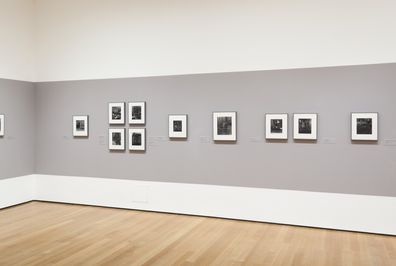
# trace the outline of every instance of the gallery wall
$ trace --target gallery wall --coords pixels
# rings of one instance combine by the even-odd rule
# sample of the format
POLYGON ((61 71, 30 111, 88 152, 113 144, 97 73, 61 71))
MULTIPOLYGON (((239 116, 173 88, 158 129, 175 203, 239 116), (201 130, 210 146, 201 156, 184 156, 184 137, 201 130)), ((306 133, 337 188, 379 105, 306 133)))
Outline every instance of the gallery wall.
MULTIPOLYGON (((138 78, 36 83, 37 117, 36 161, 37 173, 70 176, 84 176, 152 181, 268 188, 388 196, 396 196, 396 160, 396 131, 395 104, 396 64, 381 64, 377 65, 336 67, 290 70, 265 71, 138 78), (147 152, 143 153, 113 152, 108 151, 108 102, 146 101, 147 152), (264 113, 288 113, 290 126, 292 125, 292 113, 318 113, 318 142, 296 142, 291 139, 292 131, 289 127, 289 142, 267 142, 264 137, 264 113), (350 112, 379 112, 379 143, 351 142, 350 112), (238 141, 234 144, 219 144, 212 141, 212 111, 237 111, 238 141), (169 141, 168 136, 168 114, 189 114, 189 138, 185 141, 169 141), (88 139, 72 137, 72 115, 90 115, 90 135, 88 139)), ((125 125, 110 128, 129 128, 125 125)))
POLYGON ((0 114, 5 114, 5 136, 0 138, 0 179, 21 176, 35 173, 35 134, 36 130, 35 117, 35 92, 33 83, 18 81, 0 79, 0 114))
POLYGON ((1 0, 0 5, 0 78, 13 79, 18 80, 31 81, 35 79, 34 58, 34 36, 35 32, 34 13, 34 0, 1 0))
POLYGON ((37 40, 37 81, 53 81, 185 74, 314 67, 396 62, 396 30, 395 1, 383 0, 376 1, 342 0, 331 1, 291 0, 274 1, 270 0, 236 1, 216 0, 185 1, 179 0, 169 1, 153 0, 147 1, 81 0, 77 1, 61 0, 36 0, 37 40))

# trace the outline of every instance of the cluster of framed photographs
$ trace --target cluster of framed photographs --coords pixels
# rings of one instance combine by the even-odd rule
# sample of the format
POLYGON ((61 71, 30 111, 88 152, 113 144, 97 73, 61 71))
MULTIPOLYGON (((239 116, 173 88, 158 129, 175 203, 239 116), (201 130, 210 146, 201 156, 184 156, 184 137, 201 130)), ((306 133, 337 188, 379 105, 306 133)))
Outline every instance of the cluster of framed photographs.
MULTIPOLYGON (((145 141, 145 128, 129 128, 128 131, 128 136, 129 150, 134 151, 145 151, 146 144, 145 141)), ((112 150, 125 150, 125 145, 126 141, 125 140, 125 128, 110 128, 109 131, 109 149, 112 150)))
MULTIPOLYGON (((373 141, 378 141, 378 113, 351 113, 351 124, 352 140, 373 141)), ((237 112, 213 112, 213 141, 237 141, 237 112)), ((318 137, 318 114, 314 113, 298 113, 293 115, 293 139, 300 140, 315 141, 318 137)), ((284 113, 282 114, 265 114, 265 121, 266 129, 265 136, 267 140, 288 140, 288 114, 284 113)))
MULTIPOLYGON (((128 125, 145 125, 146 121, 146 102, 129 102, 128 105, 128 125)), ((128 147, 130 151, 146 151, 146 128, 128 128, 128 141, 129 145, 128 147)), ((110 125, 124 125, 126 120, 125 115, 125 105, 124 101, 119 103, 109 103, 108 108, 108 119, 110 125)), ((125 150, 125 128, 109 128, 109 150, 125 150)))
MULTIPOLYGON (((378 141, 378 113, 351 113, 351 140, 356 141, 378 141)), ((213 141, 228 141, 235 142, 237 139, 237 112, 234 111, 230 112, 213 112, 213 141)), ((314 113, 297 113, 293 115, 293 139, 298 140, 307 140, 315 141, 318 137, 318 114, 314 113)), ((287 113, 269 113, 265 115, 265 138, 268 140, 288 140, 289 116, 287 113)), ((188 114, 175 114, 168 116, 168 133, 170 139, 187 139, 188 135, 188 114)), ((145 125, 146 119, 146 102, 130 102, 128 105, 128 125, 145 125)), ((128 128, 128 148, 132 151, 146 151, 146 128, 128 128)), ((109 103, 108 117, 110 125, 125 125, 126 118, 125 111, 125 103, 109 103)), ((126 132, 126 128, 109 128, 109 150, 125 150, 126 142, 125 136, 126 132)), ((89 119, 88 115, 75 115, 73 118, 73 137, 88 137, 89 133, 89 119)), ((0 115, 0 136, 4 136, 4 115, 0 115)))
MULTIPOLYGON (((293 115, 293 138, 296 140, 317 140, 317 136, 318 128, 317 130, 318 120, 318 115, 314 113, 301 113, 293 115)), ((266 139, 273 140, 284 140, 288 139, 288 114, 265 114, 266 126, 266 139)))

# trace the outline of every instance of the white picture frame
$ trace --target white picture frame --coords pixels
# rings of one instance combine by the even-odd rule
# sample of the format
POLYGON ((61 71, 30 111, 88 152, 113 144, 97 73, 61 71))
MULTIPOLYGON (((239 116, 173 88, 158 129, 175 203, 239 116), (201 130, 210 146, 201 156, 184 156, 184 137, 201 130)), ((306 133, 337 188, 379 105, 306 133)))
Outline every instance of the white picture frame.
POLYGON ((113 128, 109 129, 109 150, 125 150, 125 129, 123 128, 113 128))
POLYGON ((356 112, 351 114, 351 140, 368 141, 378 141, 378 113, 360 113, 356 112))
POLYGON ((109 103, 108 106, 108 116, 109 124, 112 124, 121 125, 125 124, 125 103, 123 102, 120 102, 116 103, 109 103))
POLYGON ((145 151, 146 149, 146 136, 145 132, 146 132, 145 128, 129 128, 129 150, 132 151, 145 151))
POLYGON ((298 114, 294 114, 293 117, 293 136, 295 140, 317 140, 318 130, 318 115, 315 113, 300 113, 298 114))
POLYGON ((5 133, 5 116, 4 114, 0 114, 0 137, 4 137, 5 133))
POLYGON ((73 115, 73 137, 88 137, 89 135, 89 116, 87 115, 73 115))
POLYGON ((270 140, 272 139, 277 140, 275 139, 282 140, 287 140, 288 138, 288 114, 284 113, 282 114, 278 113, 280 114, 266 114, 265 116, 266 130, 265 138, 270 140))
POLYGON ((128 105, 128 110, 129 124, 134 125, 143 125, 145 124, 146 116, 146 102, 129 102, 128 105))
POLYGON ((168 120, 168 126, 169 138, 171 139, 176 138, 187 139, 188 135, 188 117, 185 113, 180 115, 169 115, 168 120))
POLYGON ((216 141, 236 141, 237 139, 237 112, 213 112, 213 140, 216 141))

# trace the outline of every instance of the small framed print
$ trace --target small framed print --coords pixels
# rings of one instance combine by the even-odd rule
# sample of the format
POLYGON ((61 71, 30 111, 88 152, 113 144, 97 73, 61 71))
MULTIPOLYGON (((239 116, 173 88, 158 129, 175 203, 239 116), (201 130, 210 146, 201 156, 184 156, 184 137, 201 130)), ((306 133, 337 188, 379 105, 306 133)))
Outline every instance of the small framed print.
POLYGON ((317 140, 317 114, 311 113, 309 114, 294 114, 293 130, 294 138, 294 139, 299 140, 317 140))
POLYGON ((87 115, 80 115, 78 116, 73 116, 73 136, 76 137, 88 137, 89 120, 87 115))
POLYGON ((378 113, 352 113, 351 116, 351 135, 352 140, 375 141, 379 140, 378 139, 378 113))
POLYGON ((186 139, 187 137, 187 126, 188 128, 187 121, 187 115, 169 115, 169 138, 182 138, 186 139))
POLYGON ((125 129, 116 129, 112 128, 114 129, 109 129, 109 150, 125 150, 125 129))
POLYGON ((146 147, 145 142, 145 129, 143 128, 130 128, 129 131, 129 150, 134 151, 145 151, 146 147))
POLYGON ((288 138, 288 114, 267 114, 265 115, 266 125, 266 139, 279 139, 284 140, 288 138))
POLYGON ((4 114, 0 114, 0 137, 3 137, 5 133, 5 116, 4 114))
POLYGON ((109 118, 109 124, 125 124, 125 103, 121 102, 123 103, 109 103, 109 108, 108 112, 109 118))
POLYGON ((237 127, 236 122, 236 112, 214 112, 213 115, 213 140, 216 141, 236 141, 237 139, 237 131, 236 133, 237 127))
POLYGON ((138 124, 142 125, 145 124, 145 102, 132 102, 128 104, 129 122, 129 124, 138 124))

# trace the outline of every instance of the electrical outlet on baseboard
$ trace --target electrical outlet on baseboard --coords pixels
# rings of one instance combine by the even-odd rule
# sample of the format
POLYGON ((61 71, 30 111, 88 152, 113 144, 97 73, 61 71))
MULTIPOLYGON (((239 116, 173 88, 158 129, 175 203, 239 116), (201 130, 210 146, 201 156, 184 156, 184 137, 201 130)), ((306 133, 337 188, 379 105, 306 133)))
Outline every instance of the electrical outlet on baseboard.
POLYGON ((132 193, 132 202, 135 203, 148 203, 148 193, 149 189, 148 186, 137 186, 133 188, 132 193))

